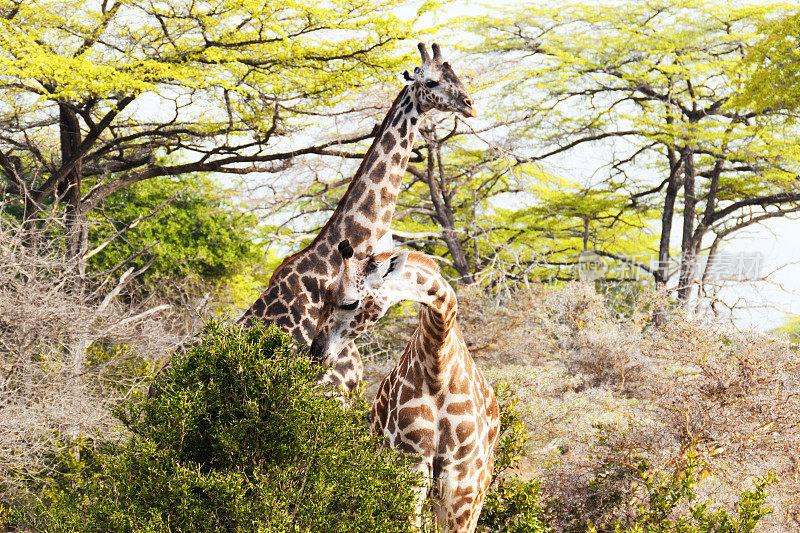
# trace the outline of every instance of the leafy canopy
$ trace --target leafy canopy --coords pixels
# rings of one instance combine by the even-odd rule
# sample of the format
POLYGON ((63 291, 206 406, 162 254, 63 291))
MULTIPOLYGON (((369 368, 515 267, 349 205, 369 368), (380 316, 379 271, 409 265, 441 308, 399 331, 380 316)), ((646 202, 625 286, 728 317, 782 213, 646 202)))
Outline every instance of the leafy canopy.
POLYGON ((760 40, 743 59, 741 66, 743 74, 738 87, 741 93, 735 101, 741 105, 758 109, 770 107, 792 111, 792 116, 796 119, 797 109, 800 104, 800 13, 794 13, 787 16, 765 20, 760 27, 760 40))
MULTIPOLYGON (((472 29, 484 38, 475 53, 503 52, 511 72, 501 77, 494 103, 508 117, 511 134, 530 140, 518 160, 533 163, 572 155, 580 147, 592 147, 590 164, 598 182, 616 184, 609 191, 631 198, 630 207, 642 206, 673 219, 664 201, 671 170, 681 190, 689 224, 684 227, 694 246, 707 234, 727 235, 748 224, 797 209, 800 192, 796 178, 799 159, 793 122, 774 109, 745 110, 735 102, 736 88, 748 79, 740 65, 747 52, 757 44, 768 22, 795 14, 786 4, 748 6, 716 5, 690 0, 675 2, 631 0, 614 6, 573 3, 554 9, 511 9, 492 16, 471 19, 472 29)), ((787 17, 785 32, 792 31, 787 17)))
POLYGON ((278 145, 277 140, 294 134, 351 99, 354 90, 385 78, 385 69, 395 70, 401 60, 394 51, 398 40, 407 36, 407 25, 391 12, 402 3, 395 0, 333 0, 329 2, 228 0, 208 2, 125 0, 44 0, 33 2, 0 1, 0 120, 5 134, 0 137, 0 174, 6 181, 4 192, 14 195, 31 210, 57 202, 57 191, 74 172, 94 183, 74 208, 87 214, 111 194, 136 182, 160 176, 214 171, 235 174, 282 171, 299 152, 297 145, 278 145))
POLYGON ((146 285, 151 281, 196 278, 213 283, 220 283, 239 273, 250 265, 262 259, 257 243, 257 218, 224 198, 225 192, 213 179, 189 175, 170 178, 158 178, 133 185, 107 198, 93 216, 95 223, 90 234, 90 242, 96 247, 111 239, 111 243, 90 258, 89 266, 93 272, 107 271, 123 263, 138 270, 148 265, 147 270, 140 275, 140 280, 146 285))

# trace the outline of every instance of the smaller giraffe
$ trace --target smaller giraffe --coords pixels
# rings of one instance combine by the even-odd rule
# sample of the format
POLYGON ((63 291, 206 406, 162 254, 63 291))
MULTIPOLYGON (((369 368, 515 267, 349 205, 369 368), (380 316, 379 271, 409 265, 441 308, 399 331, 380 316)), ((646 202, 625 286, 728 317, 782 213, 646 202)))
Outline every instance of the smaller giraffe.
POLYGON ((494 393, 470 355, 456 321, 457 299, 454 291, 441 275, 435 263, 425 255, 406 251, 367 256, 364 260, 355 259, 348 241, 343 241, 339 246, 343 261, 338 275, 326 289, 316 335, 311 346, 311 357, 328 364, 349 343, 371 326, 395 304, 405 299, 423 304, 419 313, 420 323, 396 366, 382 382, 371 410, 371 425, 373 433, 384 436, 392 447, 419 459, 415 467, 425 480, 418 490, 415 515, 412 519, 416 528, 420 529, 422 509, 428 496, 432 496, 436 526, 447 532, 472 532, 475 528, 491 478, 494 461, 494 450, 499 434, 499 408, 494 393))

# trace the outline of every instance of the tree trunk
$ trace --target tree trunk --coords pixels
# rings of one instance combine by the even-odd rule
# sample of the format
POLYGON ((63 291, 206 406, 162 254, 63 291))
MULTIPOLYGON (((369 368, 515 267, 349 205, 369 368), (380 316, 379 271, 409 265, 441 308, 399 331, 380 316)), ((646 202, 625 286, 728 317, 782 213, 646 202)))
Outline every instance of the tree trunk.
POLYGON ((31 198, 29 194, 25 194, 24 201, 24 208, 23 219, 21 229, 21 241, 24 247, 30 250, 35 248, 38 244, 38 228, 36 220, 39 210, 31 198))
MULTIPOLYGON (((68 262, 73 262, 74 280, 72 286, 78 296, 82 293, 85 279, 85 262, 83 255, 86 249, 88 238, 86 224, 81 202, 81 190, 82 162, 79 160, 58 186, 58 196, 66 203, 65 218, 65 256, 68 262)), ((62 162, 69 161, 76 153, 81 142, 81 133, 76 111, 67 103, 62 101, 59 105, 60 121, 60 136, 61 158, 62 162)))
POLYGON ((694 230, 696 211, 695 175, 694 153, 691 149, 685 153, 684 164, 684 204, 682 242, 682 251, 680 273, 678 288, 678 300, 681 305, 685 305, 691 296, 694 280, 697 256, 699 251, 699 242, 696 242, 694 230))
MULTIPOLYGON (((659 244, 658 261, 653 273, 657 291, 665 287, 669 276, 670 246, 672 222, 673 222, 676 198, 681 185, 679 174, 683 161, 683 156, 678 157, 674 149, 668 148, 667 154, 669 165, 669 173, 661 219, 662 226, 659 244)), ((656 306, 653 312, 653 321, 658 327, 666 323, 666 310, 661 306, 656 306)))
MULTIPOLYGON (((708 289, 708 276, 714 270, 719 245, 723 239, 718 234, 709 249, 708 258, 701 278, 698 287, 698 294, 701 299, 705 300, 710 297, 708 289)), ((715 317, 717 317, 719 313, 716 307, 717 300, 712 299, 710 306, 715 317)))
POLYGON ((452 212, 452 207, 444 191, 446 181, 441 156, 440 148, 438 144, 434 147, 433 143, 428 142, 428 163, 426 175, 426 180, 429 187, 432 202, 434 206, 436 220, 442 228, 442 235, 453 260, 453 264, 459 276, 458 284, 474 284, 474 278, 468 264, 467 258, 459 238, 455 225, 455 219, 452 212), (436 175, 438 166, 438 181, 436 175))
POLYGON ((681 185, 681 181, 679 176, 679 172, 683 161, 683 157, 676 157, 675 151, 671 147, 668 151, 668 156, 670 172, 666 189, 661 219, 662 227, 659 244, 658 263, 654 275, 657 284, 663 285, 667 282, 669 275, 670 245, 671 231, 674 213, 676 198, 681 185))
MULTIPOLYGON (((85 261, 84 256, 88 243, 88 236, 85 218, 81 203, 81 189, 82 163, 79 159, 58 187, 58 197, 66 203, 65 216, 65 258, 71 269, 69 282, 74 296, 79 299, 84 296, 85 286, 85 261)), ((88 338, 81 324, 76 326, 75 332, 66 339, 67 387, 70 391, 76 412, 80 410, 80 404, 82 397, 82 377, 88 338)), ((78 150, 81 142, 80 126, 74 109, 66 102, 60 102, 59 107, 60 129, 60 143, 62 163, 71 160, 78 150)), ((80 426, 74 425, 66 429, 67 436, 72 440, 72 452, 77 460, 80 454, 78 440, 80 436, 80 426)))

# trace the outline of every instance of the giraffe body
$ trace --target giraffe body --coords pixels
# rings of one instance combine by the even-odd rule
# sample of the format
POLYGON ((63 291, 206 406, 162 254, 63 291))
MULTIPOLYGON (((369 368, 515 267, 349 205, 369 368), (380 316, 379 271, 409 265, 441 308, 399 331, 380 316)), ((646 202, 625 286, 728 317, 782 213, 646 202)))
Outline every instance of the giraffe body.
POLYGON ((381 384, 371 410, 371 428, 375 434, 384 436, 391 446, 419 459, 415 466, 426 482, 418 489, 415 523, 419 528, 425 498, 432 496, 436 526, 447 532, 474 532, 491 478, 494 461, 494 450, 499 434, 499 408, 494 393, 470 355, 456 321, 457 301, 454 291, 441 276, 435 264, 423 254, 401 252, 394 254, 382 254, 359 261, 346 259, 339 276, 328 289, 312 351, 318 359, 337 353, 339 347, 375 323, 393 304, 406 299, 423 303, 419 316, 420 322, 398 363, 381 384))
MULTIPOLYGON (((349 239, 357 257, 364 257, 373 252, 383 236, 389 231, 401 182, 409 159, 421 116, 433 109, 458 112, 466 116, 475 116, 473 103, 462 83, 447 63, 441 61, 439 46, 433 45, 433 59, 423 45, 419 44, 423 64, 416 68, 413 76, 405 72, 406 85, 395 100, 378 131, 360 166, 330 219, 309 246, 288 258, 275 270, 266 290, 237 321, 246 328, 255 320, 265 320, 275 324, 302 344, 308 345, 314 336, 321 307, 324 287, 338 274, 341 258, 335 248, 342 239, 349 239)), ((336 362, 322 379, 347 391, 354 389, 363 375, 363 366, 356 347, 351 343, 342 347, 336 362)))

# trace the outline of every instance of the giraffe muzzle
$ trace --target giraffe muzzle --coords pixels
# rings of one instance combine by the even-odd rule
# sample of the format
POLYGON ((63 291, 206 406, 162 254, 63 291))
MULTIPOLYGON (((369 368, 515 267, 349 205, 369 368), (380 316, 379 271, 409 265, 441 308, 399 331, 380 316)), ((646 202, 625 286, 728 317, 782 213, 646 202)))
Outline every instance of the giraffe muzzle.
POLYGON ((323 336, 316 336, 311 343, 309 354, 312 360, 313 361, 326 367, 327 353, 327 344, 323 336))
POLYGON ((462 97, 459 103, 460 105, 460 111, 462 115, 468 118, 473 117, 477 117, 478 113, 474 106, 474 102, 471 98, 467 97, 462 97))

